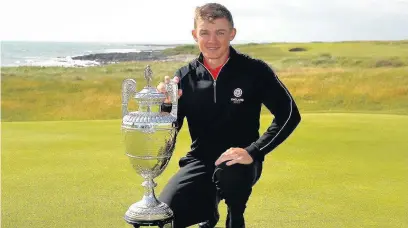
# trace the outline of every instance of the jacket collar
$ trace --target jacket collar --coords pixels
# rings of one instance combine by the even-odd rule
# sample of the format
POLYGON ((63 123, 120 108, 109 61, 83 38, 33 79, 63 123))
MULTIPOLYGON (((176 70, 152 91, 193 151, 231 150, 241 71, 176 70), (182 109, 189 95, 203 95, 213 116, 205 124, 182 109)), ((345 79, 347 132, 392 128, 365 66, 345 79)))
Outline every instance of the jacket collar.
MULTIPOLYGON (((208 80, 212 77, 208 75, 210 74, 206 74, 207 70, 204 65, 203 59, 204 57, 202 53, 200 53, 200 55, 196 59, 194 63, 197 75, 201 75, 198 77, 203 77, 208 79, 205 80, 208 80)), ((234 48, 230 46, 230 54, 228 62, 224 65, 223 69, 225 69, 222 71, 228 70, 229 66, 238 59, 239 55, 239 51, 238 53, 234 48)), ((229 74, 222 76, 224 79, 229 74)))

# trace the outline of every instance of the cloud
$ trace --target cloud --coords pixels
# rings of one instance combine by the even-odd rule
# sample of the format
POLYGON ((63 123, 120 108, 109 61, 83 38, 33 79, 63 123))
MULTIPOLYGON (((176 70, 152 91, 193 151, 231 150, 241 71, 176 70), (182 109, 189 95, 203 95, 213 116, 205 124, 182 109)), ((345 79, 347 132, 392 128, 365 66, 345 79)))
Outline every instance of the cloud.
MULTIPOLYGON (((38 0, 34 1, 24 0, 9 0, 2 4, 5 9, 0 16, 2 22, 1 39, 36 40, 102 41, 109 41, 167 43, 192 42, 190 32, 193 26, 194 8, 210 1, 190 0, 176 0, 172 1, 154 0, 145 1, 139 0, 94 1, 70 0, 38 0)), ((319 0, 290 0, 282 1, 258 0, 222 0, 220 4, 225 4, 232 12, 239 32, 235 41, 294 41, 370 39, 408 39, 408 0, 391 0, 387 1, 369 0, 333 0, 329 1, 319 0)))

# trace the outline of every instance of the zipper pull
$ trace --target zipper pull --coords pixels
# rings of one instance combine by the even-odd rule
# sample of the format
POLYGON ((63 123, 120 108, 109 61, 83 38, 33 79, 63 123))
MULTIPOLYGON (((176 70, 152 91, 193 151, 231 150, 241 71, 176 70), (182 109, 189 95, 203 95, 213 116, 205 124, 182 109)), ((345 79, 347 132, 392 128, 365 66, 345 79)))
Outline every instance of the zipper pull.
POLYGON ((216 103, 216 81, 215 79, 213 83, 214 91, 214 103, 216 103))

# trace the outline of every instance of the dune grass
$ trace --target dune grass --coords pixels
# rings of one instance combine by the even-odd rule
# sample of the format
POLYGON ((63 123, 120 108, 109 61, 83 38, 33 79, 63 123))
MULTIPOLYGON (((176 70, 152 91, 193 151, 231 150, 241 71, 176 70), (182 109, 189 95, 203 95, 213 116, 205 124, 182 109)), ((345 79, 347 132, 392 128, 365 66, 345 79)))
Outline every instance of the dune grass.
MULTIPOLYGON (((237 45, 236 49, 266 61, 276 70, 279 76, 293 94, 302 112, 355 112, 408 114, 408 41, 396 42, 360 42, 277 44, 259 44, 237 45), (289 48, 300 47, 307 49, 303 52, 289 52, 289 48)), ((186 63, 176 62, 136 62, 84 68, 40 67, 12 67, 3 68, 1 73, 2 121, 60 120, 111 119, 120 118, 120 111, 121 83, 124 78, 134 78, 139 82, 138 91, 145 83, 143 77, 143 69, 149 63, 153 68, 156 83, 166 75, 173 75, 175 71, 186 63)), ((190 46, 180 46, 177 52, 184 53, 192 52, 190 46)))
MULTIPOLYGON (((264 60, 272 65, 277 69, 299 67, 361 67, 365 68, 390 67, 395 67, 408 66, 408 40, 400 41, 367 41, 359 42, 355 41, 349 42, 329 42, 299 43, 279 43, 259 44, 255 43, 234 45, 239 51, 264 60), (295 52, 288 51, 295 48, 300 48, 305 51, 295 52)), ((165 53, 170 55, 179 54, 197 54, 199 51, 196 45, 185 45, 166 50, 165 53)))
MULTIPOLYGON (((3 71, 2 84, 2 121, 62 120, 107 119, 120 118, 121 96, 121 83, 124 78, 137 78, 139 91, 144 84, 142 72, 145 63, 134 63, 88 69, 74 69, 54 68, 50 69, 30 68, 31 76, 22 69, 7 69, 3 71), (134 69, 134 72, 123 72, 124 69, 134 69), (7 75, 16 70, 13 76, 7 75), (110 73, 103 73, 108 69, 110 73)), ((408 66, 398 68, 358 69, 333 68, 329 69, 313 68, 290 69, 279 71, 279 76, 292 93, 302 112, 360 112, 408 114, 408 66)), ((157 75, 171 75, 180 64, 162 63, 153 65, 153 69, 157 75)), ((131 102, 131 109, 135 108, 135 102, 131 102)))
MULTIPOLYGON (((266 158, 264 171, 260 181, 256 185, 245 214, 248 227, 403 227, 408 225, 408 220, 406 216, 408 183, 407 179, 408 145, 405 140, 408 133, 408 117, 392 115, 346 114, 304 114, 302 123, 290 139, 266 158)), ((130 227, 123 221, 123 216, 128 206, 140 199, 144 188, 140 186, 142 179, 136 175, 124 154, 120 131, 120 120, 106 120, 102 121, 56 121, 3 123, 2 148, 2 228, 83 227, 130 227)), ((188 128, 183 128, 173 157, 163 175, 157 178, 159 194, 169 177, 177 170, 177 161, 189 148, 188 128)), ((225 217, 225 206, 223 201, 220 206, 221 219, 217 227, 224 227, 225 217)), ((262 116, 262 132, 271 120, 271 116, 262 116)))

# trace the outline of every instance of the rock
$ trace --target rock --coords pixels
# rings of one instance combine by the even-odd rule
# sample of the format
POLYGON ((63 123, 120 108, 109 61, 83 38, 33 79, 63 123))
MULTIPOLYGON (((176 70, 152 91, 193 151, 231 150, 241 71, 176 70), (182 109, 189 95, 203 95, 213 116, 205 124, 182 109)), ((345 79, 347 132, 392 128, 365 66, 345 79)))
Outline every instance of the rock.
POLYGON ((140 52, 118 53, 98 53, 72 57, 73 60, 83 60, 96 61, 102 64, 106 64, 118 62, 135 61, 148 61, 165 60, 166 56, 159 51, 153 51, 149 52, 143 51, 145 52, 140 52))

